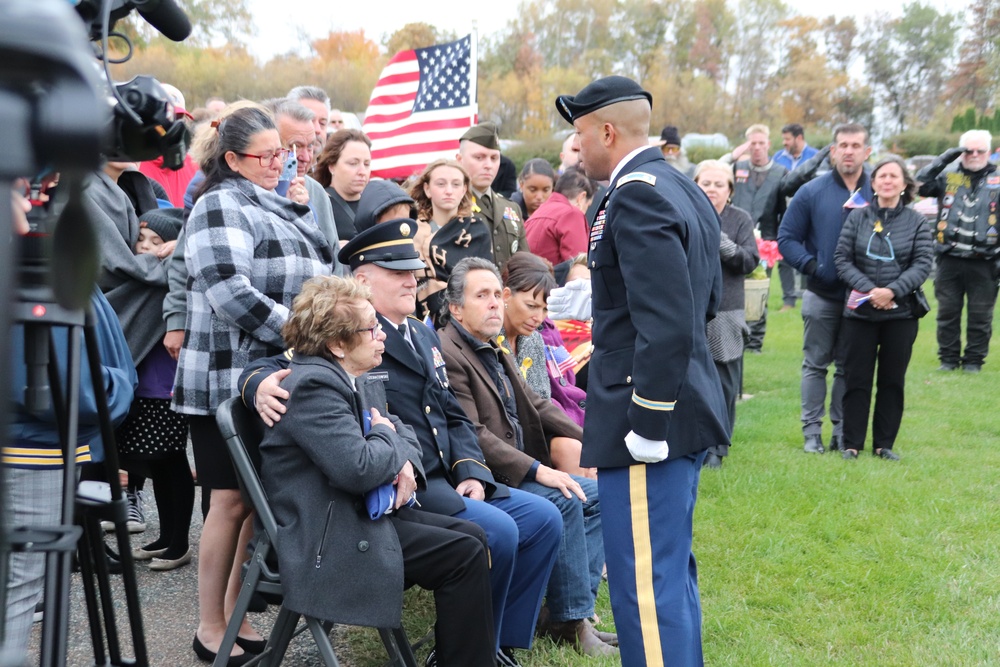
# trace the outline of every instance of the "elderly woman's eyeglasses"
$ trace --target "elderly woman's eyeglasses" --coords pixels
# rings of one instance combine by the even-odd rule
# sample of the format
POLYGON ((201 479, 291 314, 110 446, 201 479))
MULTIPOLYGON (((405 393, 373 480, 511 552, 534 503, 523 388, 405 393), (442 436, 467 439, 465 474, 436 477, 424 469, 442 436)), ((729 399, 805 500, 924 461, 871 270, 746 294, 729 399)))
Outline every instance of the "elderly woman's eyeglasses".
POLYGON ((248 158, 256 158, 262 168, 266 168, 272 166, 276 159, 283 165, 290 151, 283 148, 276 151, 257 155, 253 154, 238 152, 234 151, 237 155, 248 158))
POLYGON ((378 335, 383 331, 383 326, 379 323, 378 323, 372 327, 359 329, 354 332, 357 333, 364 333, 366 332, 370 334, 372 340, 377 340, 378 335))

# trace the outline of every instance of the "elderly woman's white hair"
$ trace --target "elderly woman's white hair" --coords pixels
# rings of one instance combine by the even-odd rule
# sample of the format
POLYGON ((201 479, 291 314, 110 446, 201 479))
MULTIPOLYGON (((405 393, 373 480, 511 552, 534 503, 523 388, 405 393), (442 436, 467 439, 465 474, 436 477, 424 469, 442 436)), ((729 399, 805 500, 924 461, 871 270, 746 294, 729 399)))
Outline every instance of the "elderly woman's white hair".
POLYGON ((986 130, 979 130, 975 129, 967 131, 961 135, 959 142, 959 146, 963 148, 967 147, 972 143, 977 143, 984 142, 988 150, 992 147, 992 136, 990 132, 986 130))

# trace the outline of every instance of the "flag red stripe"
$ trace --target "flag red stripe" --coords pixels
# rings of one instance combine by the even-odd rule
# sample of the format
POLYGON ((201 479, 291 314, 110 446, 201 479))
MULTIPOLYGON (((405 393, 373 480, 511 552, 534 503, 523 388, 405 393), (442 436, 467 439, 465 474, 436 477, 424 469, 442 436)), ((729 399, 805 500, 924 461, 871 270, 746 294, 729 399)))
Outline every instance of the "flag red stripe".
POLYGON ((387 65, 408 61, 417 61, 417 56, 415 50, 401 51, 391 58, 387 65))
MULTIPOLYGON (((412 115, 412 110, 408 110, 399 113, 386 115, 370 114, 372 115, 366 114, 365 120, 365 124, 374 123, 391 122, 406 119, 412 115)), ((370 112, 371 107, 369 107, 370 112)))
POLYGON ((408 83, 419 81, 420 75, 418 71, 411 72, 399 73, 381 77, 376 84, 376 89, 381 86, 408 83))
POLYGON ((390 138, 411 133, 456 128, 470 127, 470 120, 468 116, 459 118, 422 122, 416 122, 402 126, 394 130, 382 132, 370 132, 366 135, 372 140, 384 138, 390 138))
POLYGON ((384 105, 392 105, 404 103, 413 103, 416 98, 416 93, 415 90, 412 94, 396 95, 386 95, 372 98, 369 103, 369 106, 384 105))
POLYGON ((391 148, 377 149, 372 151, 372 159, 386 158, 415 153, 423 153, 453 150, 457 151, 459 143, 458 139, 427 143, 417 143, 391 148))
POLYGON ((418 171, 422 170, 427 165, 421 164, 414 164, 412 165, 404 165, 391 168, 372 171, 372 175, 384 179, 406 179, 418 171))

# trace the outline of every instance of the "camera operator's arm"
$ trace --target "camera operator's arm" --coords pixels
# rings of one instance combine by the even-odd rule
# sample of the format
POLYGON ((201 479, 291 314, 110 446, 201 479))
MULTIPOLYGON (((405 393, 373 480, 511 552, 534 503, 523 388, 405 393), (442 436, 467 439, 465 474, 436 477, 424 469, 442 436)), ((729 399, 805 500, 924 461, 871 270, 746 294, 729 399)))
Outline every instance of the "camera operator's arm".
POLYGON ((184 249, 186 238, 186 225, 181 228, 177 240, 177 244, 174 251, 166 265, 169 290, 163 302, 163 315, 166 325, 166 333, 163 343, 170 355, 176 360, 183 344, 187 311, 186 292, 186 287, 188 272, 185 262, 184 249))
POLYGON ((167 286, 167 276, 161 260, 150 254, 136 255, 133 246, 138 238, 139 228, 138 218, 124 191, 106 174, 100 172, 89 178, 84 193, 84 205, 95 228, 99 240, 102 271, 99 281, 102 290, 106 292, 127 282, 134 281, 156 286, 167 286))

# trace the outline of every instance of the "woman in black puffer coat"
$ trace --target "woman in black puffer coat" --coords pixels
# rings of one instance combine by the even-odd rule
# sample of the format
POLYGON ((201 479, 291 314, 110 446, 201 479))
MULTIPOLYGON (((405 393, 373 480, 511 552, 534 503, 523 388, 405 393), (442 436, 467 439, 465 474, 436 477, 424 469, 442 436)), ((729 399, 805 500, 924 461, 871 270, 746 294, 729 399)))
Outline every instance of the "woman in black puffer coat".
POLYGON ((846 300, 840 343, 843 347, 846 387, 843 402, 843 458, 855 459, 863 448, 867 431, 873 380, 877 388, 872 431, 873 454, 887 460, 899 460, 893 448, 903 415, 905 375, 918 329, 918 315, 914 310, 914 292, 927 278, 932 267, 933 252, 931 231, 923 217, 908 207, 916 185, 899 157, 887 156, 876 165, 870 176, 875 196, 872 206, 854 210, 845 222, 834 254, 838 276, 852 289, 846 300))

